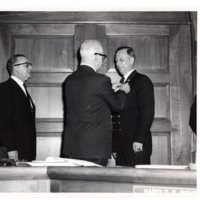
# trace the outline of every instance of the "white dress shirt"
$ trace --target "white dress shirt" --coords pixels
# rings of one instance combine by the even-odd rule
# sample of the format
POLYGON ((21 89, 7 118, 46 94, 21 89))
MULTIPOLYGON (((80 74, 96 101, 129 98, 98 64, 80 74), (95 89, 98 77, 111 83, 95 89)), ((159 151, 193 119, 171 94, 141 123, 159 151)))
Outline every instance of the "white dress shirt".
POLYGON ((24 84, 20 79, 15 76, 11 75, 11 78, 18 84, 25 94, 27 96, 26 90, 25 89, 23 85, 24 84))

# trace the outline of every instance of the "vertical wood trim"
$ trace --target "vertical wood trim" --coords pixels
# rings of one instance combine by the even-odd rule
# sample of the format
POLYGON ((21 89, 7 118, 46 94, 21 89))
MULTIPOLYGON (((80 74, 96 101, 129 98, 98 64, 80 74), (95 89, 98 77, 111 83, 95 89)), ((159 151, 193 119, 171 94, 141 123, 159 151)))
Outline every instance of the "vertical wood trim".
POLYGON ((75 63, 74 61, 75 65, 75 70, 76 70, 78 65, 79 65, 80 58, 79 49, 82 42, 87 39, 96 39, 97 29, 97 25, 95 24, 87 24, 83 25, 76 25, 75 28, 74 42, 74 46, 75 52, 74 53, 75 63))
POLYGON ((4 66, 4 62, 5 56, 4 54, 5 54, 3 42, 3 34, 1 28, 0 30, 0 58, 1 62, 0 73, 0 82, 4 81, 3 80, 3 75, 4 71, 3 73, 4 66))
POLYGON ((1 25, 0 30, 0 62, 1 60, 0 67, 0 82, 2 82, 8 79, 9 75, 6 68, 6 64, 8 59, 10 55, 9 52, 10 52, 9 49, 9 37, 8 30, 7 26, 1 25))
POLYGON ((113 36, 114 35, 141 35, 151 35, 155 36, 157 35, 161 36, 167 35, 168 37, 169 33, 169 29, 168 25, 143 25, 123 24, 107 24, 105 25, 106 29, 106 34, 109 35, 113 36))
POLYGON ((180 28, 180 50, 181 48, 180 55, 180 66, 181 86, 180 84, 181 90, 181 124, 182 144, 182 154, 180 162, 181 164, 185 164, 189 163, 190 159, 190 141, 191 135, 189 125, 190 104, 192 100, 192 77, 191 48, 191 37, 190 26, 188 25, 181 25, 180 28))
POLYGON ((193 77, 192 81, 193 87, 192 86, 193 91, 193 95, 194 97, 197 92, 197 12, 189 12, 191 23, 190 29, 191 31, 191 43, 192 43, 191 47, 192 55, 191 54, 192 58, 192 77, 193 77))
POLYGON ((170 84, 171 82, 170 89, 170 96, 171 126, 172 129, 171 134, 172 164, 188 164, 190 160, 190 137, 189 120, 189 116, 190 104, 192 96, 192 83, 191 60, 191 44, 190 25, 181 25, 179 26, 171 26, 170 42, 169 47, 169 54, 170 84))
MULTIPOLYGON (((104 54, 108 55, 107 39, 105 27, 105 25, 97 25, 96 38, 96 39, 100 41, 102 45, 104 50, 104 54)), ((108 66, 109 68, 108 63, 106 58, 103 62, 103 63, 102 67, 99 70, 100 73, 106 74, 109 69, 108 70, 108 66)))
POLYGON ((75 58, 74 63, 75 65, 74 70, 76 70, 78 65, 79 65, 80 60, 80 56, 79 51, 80 45, 83 39, 82 40, 83 36, 83 32, 84 26, 82 25, 76 25, 75 28, 74 43, 74 60, 75 58))
POLYGON ((176 26, 170 26, 169 44, 169 64, 170 80, 171 86, 176 86, 180 85, 180 76, 179 59, 179 50, 182 50, 180 49, 179 48, 180 43, 179 36, 180 30, 178 25, 176 26))
POLYGON ((179 47, 180 43, 179 38, 180 31, 179 26, 170 26, 169 47, 169 64, 170 84, 170 107, 171 135, 171 164, 178 164, 179 162, 181 151, 182 145, 180 129, 180 77, 180 73, 179 52, 179 47))
POLYGON ((182 142, 180 126, 180 119, 181 121, 180 111, 181 107, 180 106, 180 87, 171 86, 170 91, 170 98, 171 106, 170 104, 171 115, 170 119, 171 123, 171 155, 172 161, 171 159, 171 164, 176 165, 176 164, 180 164, 179 161, 181 156, 182 142))

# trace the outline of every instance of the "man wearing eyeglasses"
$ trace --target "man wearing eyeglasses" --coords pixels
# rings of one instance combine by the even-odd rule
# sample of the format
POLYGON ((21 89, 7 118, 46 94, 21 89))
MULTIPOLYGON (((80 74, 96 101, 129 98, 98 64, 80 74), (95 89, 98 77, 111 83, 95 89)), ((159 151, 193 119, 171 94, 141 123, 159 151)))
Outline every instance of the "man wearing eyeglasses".
POLYGON ((125 84, 121 86, 121 90, 115 93, 112 87, 111 80, 106 76, 97 72, 103 64, 103 60, 107 57, 104 54, 102 46, 100 42, 96 40, 85 40, 80 46, 81 63, 77 70, 65 80, 64 85, 66 109, 66 124, 63 145, 63 155, 66 157, 90 161, 101 165, 106 166, 108 159, 111 155, 112 135, 111 111, 118 111, 122 110, 126 102, 126 95, 130 90, 129 84, 125 84))
POLYGON ((35 160, 36 154, 36 139, 35 116, 35 106, 26 88, 25 82, 30 78, 30 73, 32 68, 31 64, 25 56, 20 54, 17 54, 12 56, 8 59, 6 68, 10 76, 8 80, 0 84, 0 146, 1 146, 7 149, 8 158, 16 160, 25 160, 30 161, 35 160))

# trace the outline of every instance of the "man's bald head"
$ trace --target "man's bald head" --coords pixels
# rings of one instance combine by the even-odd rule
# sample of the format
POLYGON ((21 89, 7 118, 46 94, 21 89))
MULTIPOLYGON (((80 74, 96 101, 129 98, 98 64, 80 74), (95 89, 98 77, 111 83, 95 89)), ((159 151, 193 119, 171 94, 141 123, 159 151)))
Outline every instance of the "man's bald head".
POLYGON ((101 43, 97 40, 85 40, 81 45, 80 49, 80 53, 82 58, 90 56, 93 56, 95 52, 103 53, 103 49, 101 43))
POLYGON ((81 63, 86 63, 90 65, 96 69, 97 70, 102 66, 103 60, 101 56, 99 56, 99 54, 103 54, 103 48, 100 42, 101 41, 95 40, 85 40, 81 45, 80 47, 81 63))

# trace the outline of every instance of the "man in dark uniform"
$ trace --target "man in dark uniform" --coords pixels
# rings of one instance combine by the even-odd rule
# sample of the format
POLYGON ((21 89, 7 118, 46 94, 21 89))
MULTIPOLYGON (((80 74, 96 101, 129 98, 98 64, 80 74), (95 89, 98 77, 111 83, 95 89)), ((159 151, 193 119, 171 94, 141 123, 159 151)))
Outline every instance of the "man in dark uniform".
POLYGON ((150 130, 154 117, 154 90, 153 85, 151 81, 146 75, 138 73, 134 68, 135 58, 135 53, 133 48, 129 47, 121 47, 116 50, 115 58, 116 66, 122 76, 121 82, 129 83, 131 90, 127 95, 127 100, 125 108, 119 113, 113 115, 113 150, 116 160, 116 165, 127 166, 134 166, 138 164, 150 164, 150 158, 152 151, 152 138, 150 130))
MULTIPOLYGON (((7 155, 9 159, 20 160, 25 160, 30 161, 35 160, 36 156, 36 138, 35 115, 35 107, 33 102, 28 92, 27 92, 25 83, 30 77, 30 73, 32 68, 31 64, 25 56, 20 54, 15 55, 11 56, 7 62, 7 68, 10 78, 6 81, 0 84, 0 145, 4 151, 4 153, 6 149, 8 155, 7 155)), ((5 158, 5 153, 1 156, 5 158)))
POLYGON ((105 57, 101 43, 96 40, 85 40, 81 45, 80 50, 81 60, 81 64, 78 68, 72 75, 68 76, 64 83, 65 88, 66 116, 66 124, 63 145, 63 155, 70 158, 81 159, 93 162, 101 165, 106 166, 108 159, 111 155, 112 145, 112 130, 111 111, 119 112, 125 106, 126 100, 126 95, 130 90, 129 84, 124 84, 121 89, 116 94, 113 89, 110 78, 97 72, 101 66, 105 57))

